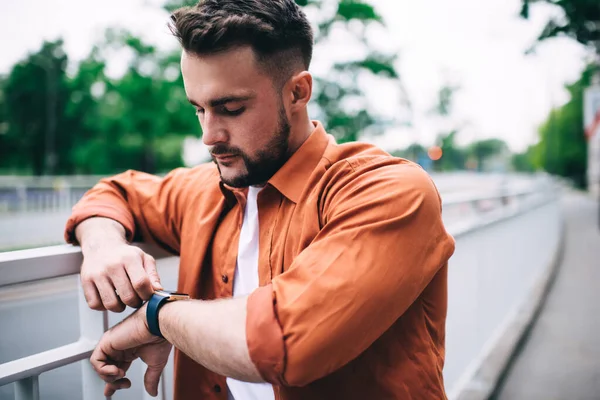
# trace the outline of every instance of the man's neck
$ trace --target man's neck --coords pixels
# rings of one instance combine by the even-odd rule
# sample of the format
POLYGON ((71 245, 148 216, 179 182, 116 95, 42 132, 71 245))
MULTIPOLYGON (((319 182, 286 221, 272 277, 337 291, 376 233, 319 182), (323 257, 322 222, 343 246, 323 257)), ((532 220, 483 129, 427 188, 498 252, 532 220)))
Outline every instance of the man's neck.
POLYGON ((315 126, 309 118, 305 116, 296 123, 292 125, 290 134, 289 151, 290 155, 296 152, 302 145, 315 129, 315 126))

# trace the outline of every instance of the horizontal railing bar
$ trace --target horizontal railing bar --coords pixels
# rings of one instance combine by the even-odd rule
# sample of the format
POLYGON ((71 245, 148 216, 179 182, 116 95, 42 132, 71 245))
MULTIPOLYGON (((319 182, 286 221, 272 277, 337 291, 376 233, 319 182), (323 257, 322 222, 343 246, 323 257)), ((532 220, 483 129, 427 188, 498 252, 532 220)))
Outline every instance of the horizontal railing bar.
POLYGON ((507 220, 544 206, 557 200, 557 197, 547 197, 534 203, 530 204, 525 208, 522 208, 510 211, 497 216, 485 217, 481 216, 477 220, 463 226, 459 225, 453 226, 448 229, 448 231, 455 239, 466 234, 472 234, 491 225, 507 220))
POLYGON ((79 273, 80 267, 83 259, 80 248, 69 245, 60 245, 7 252, 0 253, 0 286, 3 286, 74 274, 79 273))
MULTIPOLYGON (((58 245, 24 250, 12 251, 0 253, 0 287, 16 284, 75 274, 79 273, 83 258, 80 247, 69 245, 58 245)), ((156 259, 160 259, 173 256, 173 255, 155 246, 135 243, 137 245, 150 254, 156 259)))
POLYGON ((92 352, 95 348, 96 342, 82 338, 77 342, 25 357, 12 361, 6 363, 0 364, 0 386, 16 381, 37 375, 90 357, 92 352))
POLYGON ((497 192, 489 194, 464 194, 462 193, 450 194, 443 196, 442 201, 443 206, 466 204, 476 201, 491 200, 499 200, 504 198, 539 194, 549 190, 548 186, 537 189, 531 189, 515 191, 497 192))

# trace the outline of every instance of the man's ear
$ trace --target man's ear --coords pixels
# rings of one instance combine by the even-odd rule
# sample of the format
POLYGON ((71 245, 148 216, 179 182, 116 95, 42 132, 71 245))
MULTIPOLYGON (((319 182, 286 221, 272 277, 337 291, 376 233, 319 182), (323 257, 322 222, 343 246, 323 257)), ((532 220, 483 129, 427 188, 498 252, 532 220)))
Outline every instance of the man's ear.
POLYGON ((312 83, 313 85, 312 75, 308 71, 304 71, 293 76, 289 83, 290 84, 291 102, 291 106, 293 111, 306 107, 312 95, 312 83))

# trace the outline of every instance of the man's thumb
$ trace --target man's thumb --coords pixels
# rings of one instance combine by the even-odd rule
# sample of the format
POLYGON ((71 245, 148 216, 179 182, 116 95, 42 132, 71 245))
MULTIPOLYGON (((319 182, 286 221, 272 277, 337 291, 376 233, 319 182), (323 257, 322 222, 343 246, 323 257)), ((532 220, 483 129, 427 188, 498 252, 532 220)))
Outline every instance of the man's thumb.
POLYGON ((149 366, 146 371, 144 378, 144 385, 147 392, 149 394, 153 397, 156 397, 158 394, 158 387, 161 374, 162 368, 153 367, 149 366))
POLYGON ((160 278, 157 272, 155 259, 149 255, 144 253, 143 259, 144 261, 144 268, 149 277, 152 284, 154 290, 159 290, 163 289, 162 285, 160 282, 160 278))

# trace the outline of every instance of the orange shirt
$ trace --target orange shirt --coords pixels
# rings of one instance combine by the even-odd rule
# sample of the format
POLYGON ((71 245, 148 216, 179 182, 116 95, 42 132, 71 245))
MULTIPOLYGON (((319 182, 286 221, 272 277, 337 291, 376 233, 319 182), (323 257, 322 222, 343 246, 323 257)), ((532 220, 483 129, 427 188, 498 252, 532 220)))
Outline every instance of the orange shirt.
MULTIPOLYGON (((276 399, 446 399, 442 377, 447 300, 447 262, 454 250, 454 241, 442 225, 440 196, 428 175, 415 163, 394 157, 371 145, 360 143, 336 144, 317 121, 315 130, 258 195, 259 225, 259 288, 249 296, 247 308, 247 342, 252 360, 265 380, 273 384, 276 399)), ((74 227, 87 217, 100 216, 115 219, 125 227, 128 240, 151 241, 181 256, 178 289, 199 300, 231 297, 246 191, 221 184, 216 165, 206 164, 190 169, 178 168, 163 178, 132 171, 102 180, 76 205, 66 227, 65 238, 74 244, 74 227)), ((177 350, 175 361, 175 399, 227 399, 225 378, 205 369, 177 350)))

